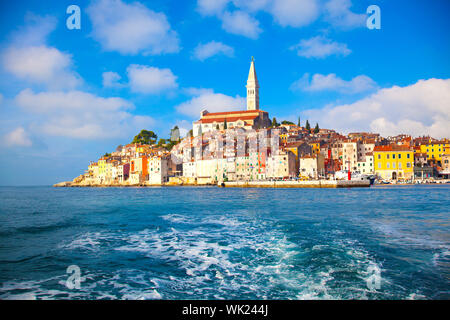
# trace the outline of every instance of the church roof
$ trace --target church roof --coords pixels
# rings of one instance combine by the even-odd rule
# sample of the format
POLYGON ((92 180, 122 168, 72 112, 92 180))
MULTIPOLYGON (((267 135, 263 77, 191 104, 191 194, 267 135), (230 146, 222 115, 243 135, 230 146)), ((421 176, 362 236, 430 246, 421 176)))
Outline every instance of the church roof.
POLYGON ((213 116, 230 115, 243 114, 260 113, 267 113, 266 111, 258 110, 244 110, 240 111, 236 111, 222 112, 209 113, 205 114, 202 118, 215 117, 213 116))
POLYGON ((198 123, 212 123, 216 122, 218 123, 222 123, 226 120, 228 122, 234 122, 238 120, 244 120, 242 121, 249 120, 253 120, 258 117, 258 115, 242 116, 235 116, 225 115, 221 117, 209 118, 203 118, 195 122, 198 123))

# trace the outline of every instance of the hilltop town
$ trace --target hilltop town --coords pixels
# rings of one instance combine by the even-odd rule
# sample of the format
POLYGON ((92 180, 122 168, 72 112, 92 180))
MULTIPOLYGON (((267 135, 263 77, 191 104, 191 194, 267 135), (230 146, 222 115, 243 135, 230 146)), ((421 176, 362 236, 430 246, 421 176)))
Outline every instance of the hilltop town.
POLYGON ((265 181, 288 180, 292 181, 343 180, 363 179, 369 177, 385 183, 411 183, 425 181, 439 181, 450 177, 450 139, 439 140, 431 137, 414 137, 402 134, 395 136, 383 137, 378 133, 359 132, 343 135, 331 129, 320 128, 318 123, 312 128, 307 120, 302 125, 300 117, 296 124, 289 121, 277 122, 276 118, 270 119, 268 112, 259 109, 259 84, 256 73, 254 60, 252 58, 247 83, 247 110, 227 112, 208 112, 207 108, 201 112, 199 120, 193 122, 193 126, 184 139, 180 137, 178 127, 173 128, 170 140, 161 139, 157 144, 155 134, 151 131, 142 130, 129 145, 120 146, 114 151, 89 164, 87 171, 70 182, 64 182, 54 186, 149 186, 172 185, 209 185, 237 181, 265 181))

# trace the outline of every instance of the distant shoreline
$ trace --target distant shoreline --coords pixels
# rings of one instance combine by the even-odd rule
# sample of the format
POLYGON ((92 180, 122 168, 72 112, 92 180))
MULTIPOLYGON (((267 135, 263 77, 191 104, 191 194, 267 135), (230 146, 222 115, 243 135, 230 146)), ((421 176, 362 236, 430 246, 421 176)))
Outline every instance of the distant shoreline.
POLYGON ((393 183, 387 184, 376 184, 370 185, 369 181, 345 180, 310 180, 308 181, 251 181, 245 182, 237 181, 225 182, 221 184, 208 183, 204 184, 182 183, 148 184, 83 184, 75 183, 71 181, 61 182, 53 185, 53 187, 74 188, 83 188, 87 187, 96 188, 123 188, 121 187, 130 188, 163 187, 214 187, 237 188, 354 188, 369 187, 371 186, 379 188, 396 186, 397 187, 424 185, 430 186, 435 185, 450 185, 448 182, 442 183, 422 183, 418 184, 414 183, 405 183, 397 184, 393 183))

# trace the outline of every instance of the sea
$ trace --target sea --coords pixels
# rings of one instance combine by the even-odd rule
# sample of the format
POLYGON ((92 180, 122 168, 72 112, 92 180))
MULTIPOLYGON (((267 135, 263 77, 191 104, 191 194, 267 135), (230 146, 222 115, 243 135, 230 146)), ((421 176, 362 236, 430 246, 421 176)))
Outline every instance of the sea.
POLYGON ((450 299, 450 185, 385 186, 380 187, 339 189, 296 189, 190 187, 100 188, 7 187, 0 187, 0 299, 345 299, 450 299))

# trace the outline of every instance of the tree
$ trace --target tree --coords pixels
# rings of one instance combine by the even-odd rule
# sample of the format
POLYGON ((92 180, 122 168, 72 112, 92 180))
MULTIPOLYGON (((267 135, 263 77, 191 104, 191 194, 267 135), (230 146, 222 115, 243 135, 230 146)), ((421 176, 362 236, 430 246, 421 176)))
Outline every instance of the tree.
POLYGON ((319 129, 320 131, 319 126, 317 122, 316 125, 314 129, 314 133, 319 133, 319 129))
POLYGON ((300 117, 298 117, 298 121, 297 126, 300 127, 301 127, 301 124, 300 117))
POLYGON ((167 142, 166 139, 160 138, 158 142, 157 146, 160 147, 164 146, 167 142))
POLYGON ((280 123, 286 125, 287 124, 292 125, 294 125, 294 123, 290 121, 284 120, 280 123))
POLYGON ((224 125, 224 130, 228 129, 227 128, 227 121, 225 118, 224 125))
POLYGON ((137 135, 136 135, 131 143, 135 143, 148 145, 155 144, 157 139, 157 135, 152 131, 145 130, 141 130, 141 132, 137 135))
POLYGON ((102 156, 105 158, 107 158, 111 156, 111 153, 106 153, 102 156))
POLYGON ((169 151, 176 145, 179 143, 176 141, 168 141, 165 145, 164 147, 169 151))
POLYGON ((193 129, 189 130, 186 136, 187 137, 193 137, 193 129))
POLYGON ((305 128, 308 130, 312 129, 311 128, 308 120, 306 120, 306 123, 305 128))
POLYGON ((276 118, 274 116, 272 122, 272 127, 278 127, 279 125, 277 122, 276 118))

